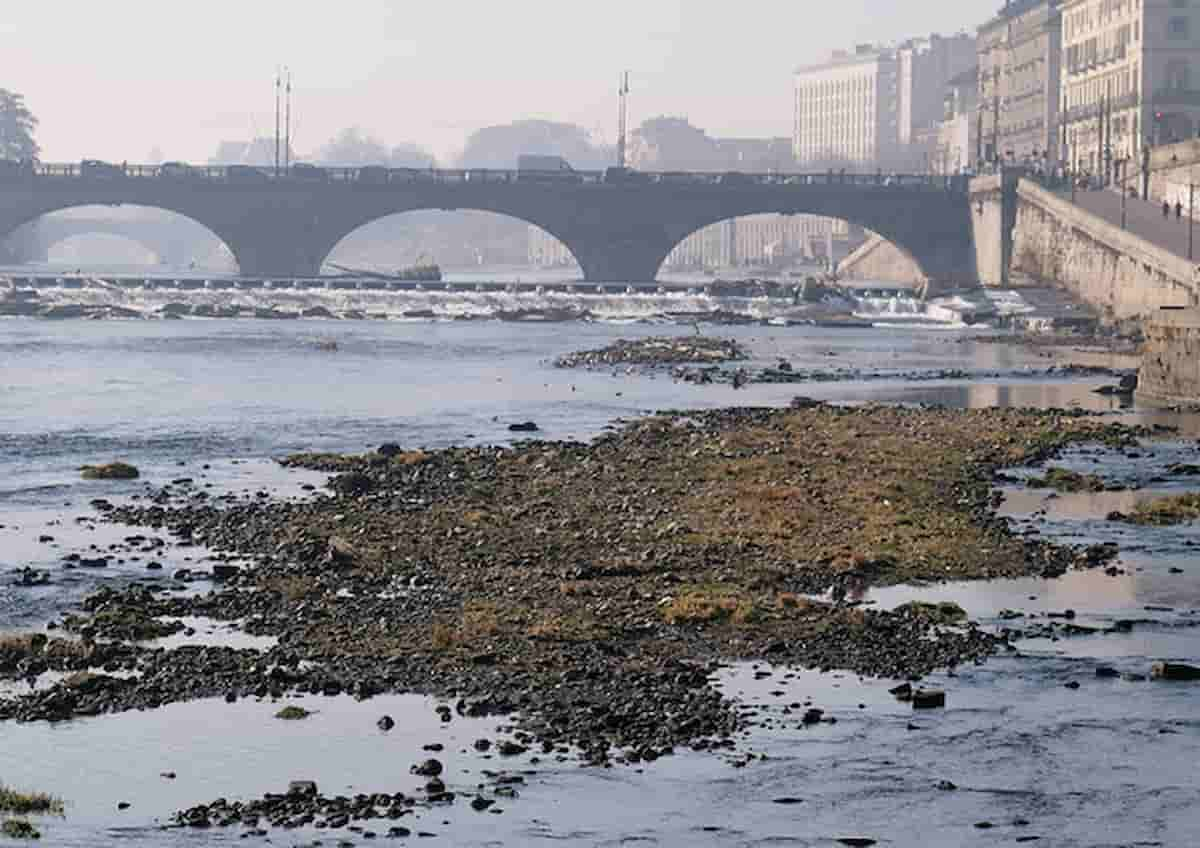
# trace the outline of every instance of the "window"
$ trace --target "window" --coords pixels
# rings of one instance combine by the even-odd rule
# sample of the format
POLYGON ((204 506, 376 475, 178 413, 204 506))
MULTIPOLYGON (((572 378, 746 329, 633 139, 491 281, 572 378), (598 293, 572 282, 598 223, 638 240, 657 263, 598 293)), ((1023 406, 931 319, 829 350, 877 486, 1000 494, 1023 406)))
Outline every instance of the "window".
POLYGON ((1169 19, 1168 26, 1168 38, 1174 40, 1182 40, 1188 38, 1189 30, 1189 18, 1176 16, 1169 19))

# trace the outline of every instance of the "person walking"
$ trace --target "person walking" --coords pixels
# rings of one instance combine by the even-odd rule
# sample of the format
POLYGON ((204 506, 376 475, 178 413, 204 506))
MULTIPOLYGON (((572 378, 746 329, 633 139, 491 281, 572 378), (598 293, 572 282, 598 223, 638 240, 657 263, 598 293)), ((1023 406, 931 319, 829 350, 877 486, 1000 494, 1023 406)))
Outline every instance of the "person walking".
POLYGON ((1181 201, 1177 201, 1175 207, 1176 219, 1181 221, 1182 217, 1183 205, 1181 201))
POLYGON ((1162 206, 1162 212, 1164 219, 1169 219, 1170 211, 1170 205, 1168 201, 1164 200, 1162 206))

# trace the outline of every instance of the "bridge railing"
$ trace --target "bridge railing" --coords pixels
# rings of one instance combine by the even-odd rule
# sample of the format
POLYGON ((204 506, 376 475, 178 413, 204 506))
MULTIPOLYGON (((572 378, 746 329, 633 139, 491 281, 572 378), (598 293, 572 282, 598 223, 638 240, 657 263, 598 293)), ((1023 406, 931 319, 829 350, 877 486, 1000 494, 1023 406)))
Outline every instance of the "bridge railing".
POLYGON ((167 180, 185 182, 270 184, 330 183, 364 185, 408 185, 433 183, 443 185, 535 183, 552 184, 633 186, 637 185, 718 186, 848 186, 864 188, 904 188, 966 193, 968 176, 834 171, 803 173, 687 172, 528 171, 499 169, 452 169, 365 167, 324 167, 302 164, 276 170, 270 166, 194 166, 176 162, 163 165, 112 164, 90 160, 79 163, 16 163, 0 161, 0 181, 39 178, 105 180, 167 180))

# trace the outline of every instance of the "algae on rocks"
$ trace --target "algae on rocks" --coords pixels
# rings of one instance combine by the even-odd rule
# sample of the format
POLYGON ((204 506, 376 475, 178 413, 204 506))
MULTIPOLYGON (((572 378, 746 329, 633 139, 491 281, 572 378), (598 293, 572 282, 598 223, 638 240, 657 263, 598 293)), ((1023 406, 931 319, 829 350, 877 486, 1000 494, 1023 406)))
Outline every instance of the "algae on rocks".
POLYGON ((80 469, 83 479, 92 480, 131 480, 140 478, 140 471, 134 466, 121 462, 113 462, 108 464, 98 465, 86 465, 80 469))

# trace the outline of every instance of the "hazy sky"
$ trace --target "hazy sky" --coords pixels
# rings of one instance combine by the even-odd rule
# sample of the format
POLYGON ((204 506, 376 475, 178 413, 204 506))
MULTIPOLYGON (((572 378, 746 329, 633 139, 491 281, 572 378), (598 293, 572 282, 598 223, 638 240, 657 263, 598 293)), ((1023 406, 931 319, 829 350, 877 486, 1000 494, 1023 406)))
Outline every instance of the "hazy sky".
POLYGON ((136 162, 157 146, 168 159, 205 161, 220 141, 274 133, 273 78, 277 64, 288 64, 295 74, 294 147, 302 154, 314 150, 341 128, 356 125, 392 144, 407 141, 423 143, 445 158, 461 148, 467 135, 478 127, 524 118, 562 119, 615 136, 618 71, 632 71, 631 122, 663 114, 684 116, 718 136, 790 135, 792 69, 823 58, 834 48, 938 32, 947 34, 975 28, 1001 5, 1001 0, 843 0, 833 3, 798 0, 580 0, 345 0, 335 3, 213 0, 191 4, 145 0, 50 0, 40 3, 7 2, 0 20, 0 86, 22 92, 42 123, 39 136, 45 161, 72 161, 87 157, 136 162))

